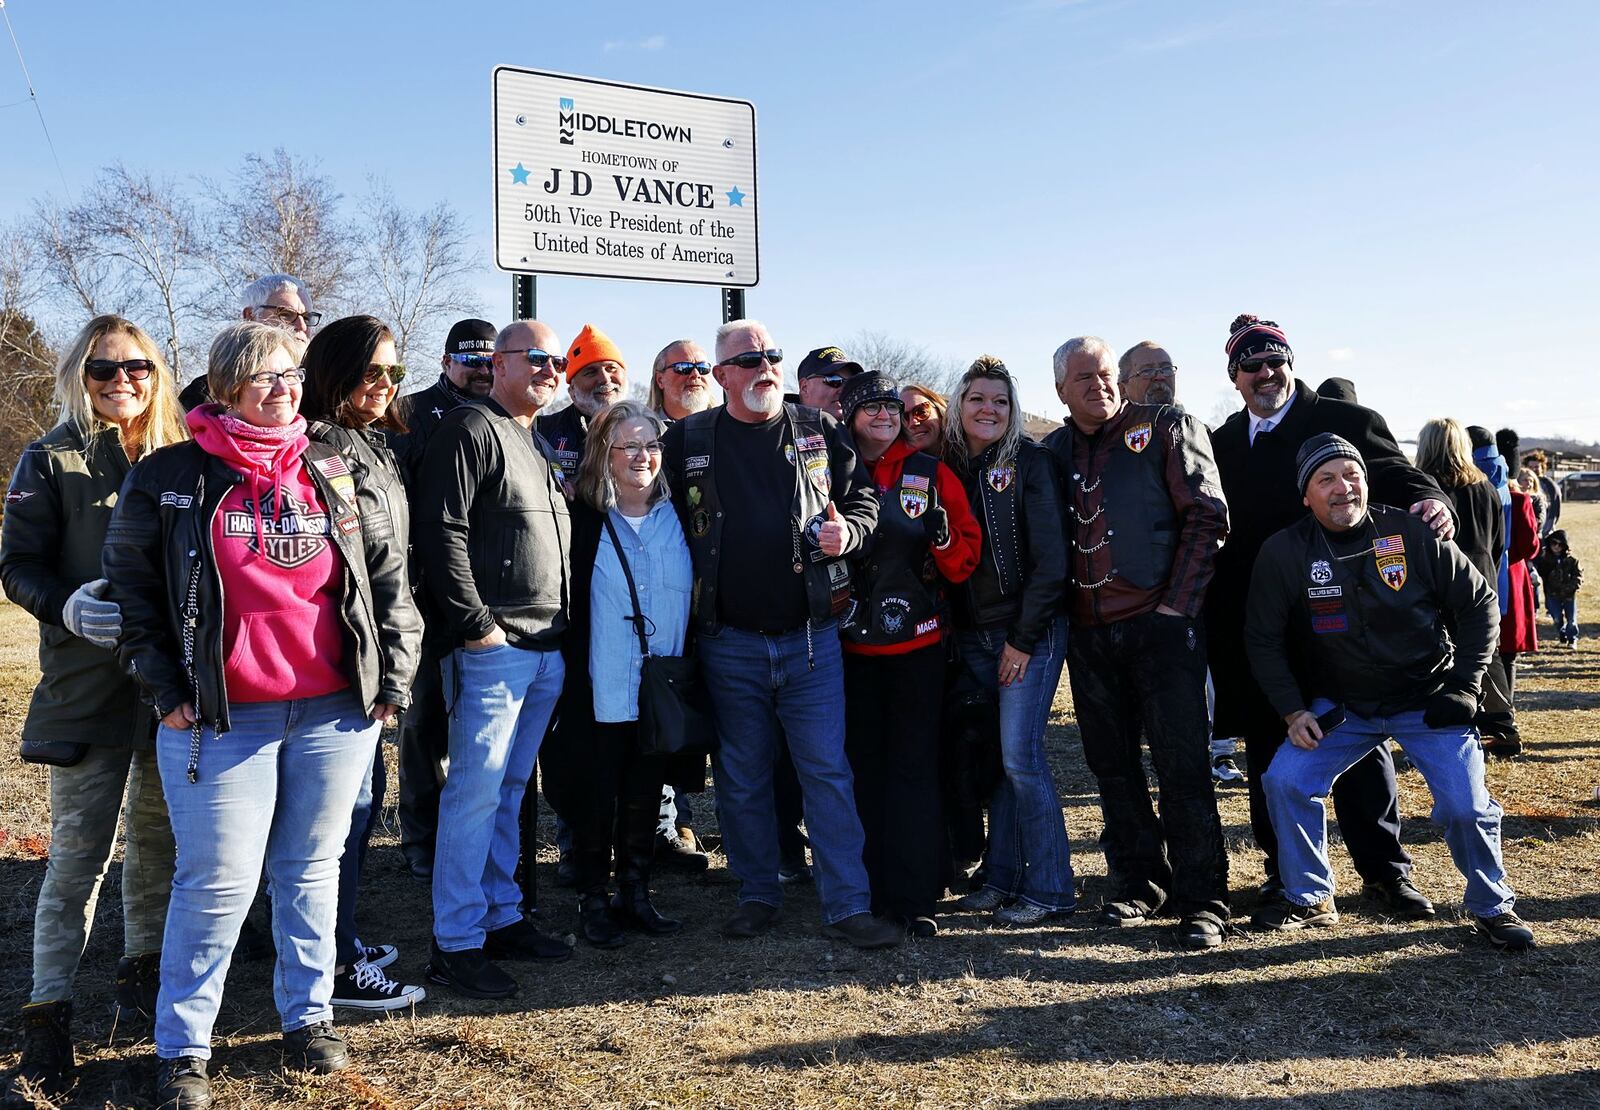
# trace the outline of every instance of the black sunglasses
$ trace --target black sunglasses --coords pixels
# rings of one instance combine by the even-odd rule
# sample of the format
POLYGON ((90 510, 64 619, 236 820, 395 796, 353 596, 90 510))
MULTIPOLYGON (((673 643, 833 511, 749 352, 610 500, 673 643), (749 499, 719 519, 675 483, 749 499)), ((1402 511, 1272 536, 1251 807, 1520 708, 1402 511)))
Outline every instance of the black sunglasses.
POLYGON ((847 379, 841 375, 819 375, 820 379, 824 385, 834 389, 841 388, 847 379))
POLYGON ((460 353, 451 353, 448 357, 452 362, 472 368, 487 368, 492 366, 492 355, 484 354, 460 353))
POLYGON ((677 362, 668 364, 666 368, 681 376, 688 376, 692 374, 709 375, 712 371, 712 364, 704 361, 696 362, 677 362))
POLYGON ((1281 356, 1271 356, 1263 358, 1242 360, 1239 365, 1239 372, 1253 374, 1264 368, 1276 371, 1289 364, 1289 359, 1281 356))
POLYGON ((775 366, 781 363, 783 356, 781 349, 770 349, 763 351, 756 351, 748 352, 722 360, 722 365, 733 365, 744 370, 750 370, 757 369, 764 361, 775 366))
POLYGON ((136 381, 145 379, 156 369, 154 361, 147 359, 136 359, 120 361, 99 359, 86 361, 85 370, 89 377, 100 382, 108 382, 114 380, 120 370, 126 373, 128 378, 136 381))

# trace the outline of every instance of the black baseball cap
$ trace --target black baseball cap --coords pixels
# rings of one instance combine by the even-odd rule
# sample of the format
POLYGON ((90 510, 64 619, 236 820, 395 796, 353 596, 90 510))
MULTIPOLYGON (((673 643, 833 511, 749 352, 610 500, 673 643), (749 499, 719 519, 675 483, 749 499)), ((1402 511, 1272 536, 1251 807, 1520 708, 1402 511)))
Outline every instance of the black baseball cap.
POLYGON ((813 350, 806 355, 799 365, 796 378, 802 379, 833 374, 851 376, 861 373, 864 367, 852 360, 838 347, 830 346, 813 350))
POLYGON ((457 322, 449 329, 445 344, 445 354, 468 353, 493 353, 497 330, 491 323, 480 319, 465 319, 457 322))

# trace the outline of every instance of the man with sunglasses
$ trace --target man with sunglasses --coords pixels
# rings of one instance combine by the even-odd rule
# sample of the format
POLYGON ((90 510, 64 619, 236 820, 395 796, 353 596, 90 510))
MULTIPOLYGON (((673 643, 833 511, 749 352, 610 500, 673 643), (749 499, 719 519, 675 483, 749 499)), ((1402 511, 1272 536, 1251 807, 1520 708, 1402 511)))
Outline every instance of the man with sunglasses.
POLYGON ((799 403, 826 412, 837 420, 842 418, 841 396, 845 382, 851 377, 862 372, 862 366, 851 359, 837 347, 829 346, 810 351, 802 360, 797 370, 799 403))
POLYGON ((540 321, 522 320, 505 327, 495 340, 493 387, 480 404, 461 405, 446 415, 431 437, 419 475, 414 539, 427 595, 451 649, 441 665, 449 711, 449 773, 441 796, 433 873, 434 939, 428 978, 471 997, 502 998, 517 992, 516 981, 492 962, 497 959, 556 961, 571 954, 565 944, 540 932, 521 913, 523 894, 515 876, 520 850, 520 811, 540 745, 563 685, 562 641, 570 592, 570 523, 560 478, 531 433, 536 414, 552 400, 567 364, 554 330, 540 321))
MULTIPOLYGON (((1285 725, 1249 671, 1245 649, 1245 613, 1251 578, 1261 547, 1270 536, 1304 518, 1308 510, 1295 483, 1297 451, 1312 436, 1331 431, 1356 447, 1368 472, 1371 501, 1417 514, 1444 540, 1455 532, 1450 508, 1436 482, 1406 460, 1382 416, 1359 405, 1321 397, 1293 374, 1293 353, 1283 331, 1273 322, 1242 314, 1234 322, 1225 347, 1228 375, 1246 405, 1212 433, 1212 447, 1230 514, 1230 533, 1220 553, 1206 601, 1205 616, 1211 670, 1216 688, 1215 736, 1244 736, 1248 761, 1251 825, 1256 842, 1266 855, 1263 896, 1270 901, 1281 894, 1277 840, 1260 780, 1286 735, 1285 725)), ((1411 858, 1400 843, 1400 822, 1393 760, 1386 746, 1380 746, 1338 779, 1332 794, 1346 845, 1368 891, 1396 916, 1415 919, 1433 916, 1433 905, 1410 881, 1411 858)), ((1307 591, 1325 587, 1326 568, 1313 564, 1303 569, 1307 591)))
POLYGON ((860 551, 877 524, 877 490, 833 416, 783 401, 780 351, 757 320, 735 320, 718 329, 714 372, 728 403, 673 425, 663 438, 665 471, 690 549, 694 578, 691 619, 699 635, 697 651, 717 718, 719 745, 714 758, 719 816, 730 867, 741 883, 738 911, 721 927, 724 937, 751 938, 769 931, 782 903, 772 774, 782 727, 798 772, 812 845, 825 934, 864 948, 900 944, 903 928, 872 916, 863 837, 844 748, 843 669, 837 619, 849 601, 851 581, 846 559, 860 551))
POLYGON ((575 487, 578 467, 586 441, 589 422, 605 408, 627 395, 627 372, 620 350, 601 330, 591 324, 585 324, 566 353, 566 377, 571 404, 559 412, 539 417, 535 425, 570 492, 575 487))
POLYGON ((702 348, 692 339, 678 339, 668 344, 656 356, 652 366, 652 379, 648 405, 664 420, 670 424, 718 404, 712 389, 712 361, 702 348))

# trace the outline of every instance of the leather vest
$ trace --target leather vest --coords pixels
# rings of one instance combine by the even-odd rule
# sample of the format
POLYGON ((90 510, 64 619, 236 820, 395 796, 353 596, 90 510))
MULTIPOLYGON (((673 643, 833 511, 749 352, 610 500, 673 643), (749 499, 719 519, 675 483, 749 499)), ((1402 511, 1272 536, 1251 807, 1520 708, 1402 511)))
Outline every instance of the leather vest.
POLYGON ((1006 597, 1021 593, 1023 585, 1022 562, 1024 547, 1019 534, 1019 521, 1016 500, 1019 488, 1018 469, 1022 464, 1021 455, 1009 466, 994 466, 999 451, 996 443, 969 462, 969 477, 966 483, 969 495, 977 507, 985 541, 986 553, 993 564, 999 595, 1006 597))
MULTIPOLYGON (((790 510, 793 565, 778 572, 803 574, 809 621, 823 623, 841 614, 849 601, 851 580, 847 561, 823 554, 816 541, 830 497, 832 479, 829 446, 818 411, 786 402, 783 407, 790 435, 784 451, 793 450, 794 492, 790 510)), ((724 513, 716 482, 715 429, 720 407, 693 414, 684 420, 683 525, 695 572, 690 615, 700 630, 718 627, 717 590, 724 513)))
POLYGON ((920 452, 906 456, 898 484, 880 495, 880 512, 868 559, 856 566, 856 588, 840 627, 841 635, 852 643, 879 646, 905 642, 942 628, 937 573, 932 564, 924 516, 939 505, 936 482, 937 459, 920 452))

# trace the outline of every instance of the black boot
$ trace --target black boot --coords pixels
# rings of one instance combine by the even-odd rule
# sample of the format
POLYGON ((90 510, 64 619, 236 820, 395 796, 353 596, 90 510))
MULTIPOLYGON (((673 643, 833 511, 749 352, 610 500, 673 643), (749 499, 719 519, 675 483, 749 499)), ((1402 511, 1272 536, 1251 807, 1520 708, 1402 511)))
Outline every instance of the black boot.
POLYGON ((158 951, 120 959, 116 971, 116 1003, 121 1016, 138 1016, 148 1020, 154 1020, 160 982, 161 953, 158 951))
POLYGON ((70 1000, 26 1004, 21 1011, 24 1027, 24 1042, 18 1069, 8 1083, 0 1104, 7 1108, 30 1108, 36 1105, 36 1096, 42 1096, 53 1102, 59 1100, 73 1085, 75 1073, 75 1060, 70 1028, 72 1007, 70 1000))
POLYGON ((651 936, 661 937, 675 935, 681 931, 683 922, 661 915, 652 904, 647 883, 622 884, 612 903, 612 908, 617 918, 624 927, 639 930, 651 936))
POLYGON ((615 948, 624 945, 627 939, 624 930, 612 911, 610 900, 604 891, 584 895, 580 900, 580 933, 587 942, 599 948, 615 948))

